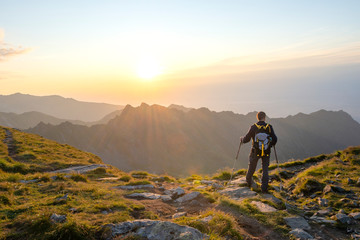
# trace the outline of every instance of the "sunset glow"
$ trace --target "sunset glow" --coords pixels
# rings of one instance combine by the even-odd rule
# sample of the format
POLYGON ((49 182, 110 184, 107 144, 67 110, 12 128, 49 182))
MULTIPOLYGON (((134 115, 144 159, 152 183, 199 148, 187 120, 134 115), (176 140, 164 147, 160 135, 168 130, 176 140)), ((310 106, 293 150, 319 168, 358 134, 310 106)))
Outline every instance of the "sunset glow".
POLYGON ((156 77, 162 73, 162 69, 158 62, 157 62, 155 58, 149 57, 144 57, 137 62, 136 70, 137 74, 142 80, 147 81, 151 81, 155 79, 156 77))

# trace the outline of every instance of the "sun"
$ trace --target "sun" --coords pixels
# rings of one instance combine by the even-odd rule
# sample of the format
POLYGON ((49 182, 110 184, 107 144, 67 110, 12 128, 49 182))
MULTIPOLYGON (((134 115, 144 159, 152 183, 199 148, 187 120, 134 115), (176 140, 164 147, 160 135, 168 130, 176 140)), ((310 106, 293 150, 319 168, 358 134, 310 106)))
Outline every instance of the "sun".
POLYGON ((162 69, 159 63, 155 58, 151 57, 142 57, 138 62, 136 68, 136 72, 139 78, 146 81, 150 81, 152 80, 162 73, 162 69))

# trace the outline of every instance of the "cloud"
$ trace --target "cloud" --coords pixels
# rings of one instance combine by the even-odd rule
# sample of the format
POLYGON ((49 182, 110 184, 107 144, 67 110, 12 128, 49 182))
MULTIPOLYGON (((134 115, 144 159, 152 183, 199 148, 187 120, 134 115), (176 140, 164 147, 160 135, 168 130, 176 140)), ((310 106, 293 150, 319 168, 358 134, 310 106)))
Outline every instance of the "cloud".
POLYGON ((259 73, 265 71, 284 71, 294 69, 300 69, 309 68, 339 66, 345 65, 360 64, 360 42, 353 42, 342 46, 324 49, 318 48, 312 49, 300 50, 295 46, 285 47, 276 51, 268 53, 231 58, 222 60, 211 65, 199 68, 189 69, 179 72, 174 76, 167 76, 170 77, 184 79, 196 79, 201 82, 201 78, 207 81, 210 76, 215 79, 220 76, 233 75, 239 75, 237 76, 259 73))
POLYGON ((12 44, 7 43, 3 41, 4 37, 4 30, 0 29, 0 61, 4 61, 6 60, 10 57, 23 54, 29 52, 30 50, 30 48, 25 48, 21 46, 16 46, 12 44))

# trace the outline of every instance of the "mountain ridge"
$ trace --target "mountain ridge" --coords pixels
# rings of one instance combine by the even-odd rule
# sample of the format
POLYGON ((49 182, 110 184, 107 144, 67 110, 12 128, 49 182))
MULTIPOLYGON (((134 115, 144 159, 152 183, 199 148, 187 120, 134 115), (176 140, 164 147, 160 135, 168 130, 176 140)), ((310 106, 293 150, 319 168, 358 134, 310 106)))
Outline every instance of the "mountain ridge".
MULTIPOLYGON (((218 169, 232 166, 239 141, 239 137, 247 132, 249 128, 255 121, 256 112, 252 112, 245 115, 228 112, 214 112, 206 108, 194 109, 187 112, 175 109, 171 109, 158 105, 150 105, 143 103, 139 107, 125 106, 121 115, 116 117, 105 124, 88 127, 84 127, 71 124, 62 124, 58 126, 42 125, 28 130, 28 132, 39 134, 48 138, 73 145, 83 150, 94 153, 102 157, 105 162, 127 170, 141 169, 156 173, 167 172, 173 175, 197 173, 212 173, 218 169)), ((309 114, 302 114, 285 118, 268 118, 279 138, 277 149, 280 160, 299 159, 323 153, 329 153, 337 149, 360 144, 360 125, 348 114, 342 111, 330 111, 322 110, 309 114)), ((239 167, 246 167, 249 150, 251 143, 242 147, 238 163, 239 167)))

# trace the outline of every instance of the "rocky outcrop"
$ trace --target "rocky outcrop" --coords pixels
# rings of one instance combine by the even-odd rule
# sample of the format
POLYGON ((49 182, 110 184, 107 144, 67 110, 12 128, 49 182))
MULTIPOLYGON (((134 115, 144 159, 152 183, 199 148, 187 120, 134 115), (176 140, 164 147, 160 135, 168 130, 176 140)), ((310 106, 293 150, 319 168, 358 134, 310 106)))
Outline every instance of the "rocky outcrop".
POLYGON ((153 240, 161 240, 184 239, 199 240, 208 239, 209 237, 196 229, 191 227, 186 226, 182 226, 174 223, 165 221, 143 220, 136 220, 134 221, 130 221, 117 224, 108 224, 102 227, 105 231, 109 233, 106 239, 109 240, 119 237, 133 236, 146 239, 153 240))
POLYGON ((247 187, 230 187, 232 188, 227 188, 218 192, 221 194, 223 194, 228 196, 233 199, 239 199, 249 197, 253 197, 257 195, 257 193, 253 191, 252 191, 247 187))
POLYGON ((103 164, 92 164, 94 165, 77 166, 64 169, 61 169, 54 171, 48 173, 78 173, 82 174, 96 169, 101 167, 102 168, 107 168, 107 166, 103 164))
POLYGON ((278 211, 277 209, 267 204, 257 201, 252 201, 251 204, 255 205, 259 210, 261 212, 265 213, 269 213, 278 211))
POLYGON ((175 202, 179 203, 183 203, 189 201, 190 201, 196 198, 200 195, 200 192, 193 192, 189 193, 181 197, 176 199, 175 202))
POLYGON ((292 230, 299 229, 310 230, 311 228, 307 221, 302 217, 286 217, 284 219, 287 225, 291 227, 292 230))
POLYGON ((296 239, 303 240, 314 239, 311 235, 302 229, 297 228, 295 229, 291 231, 290 230, 290 234, 294 236, 296 239))

